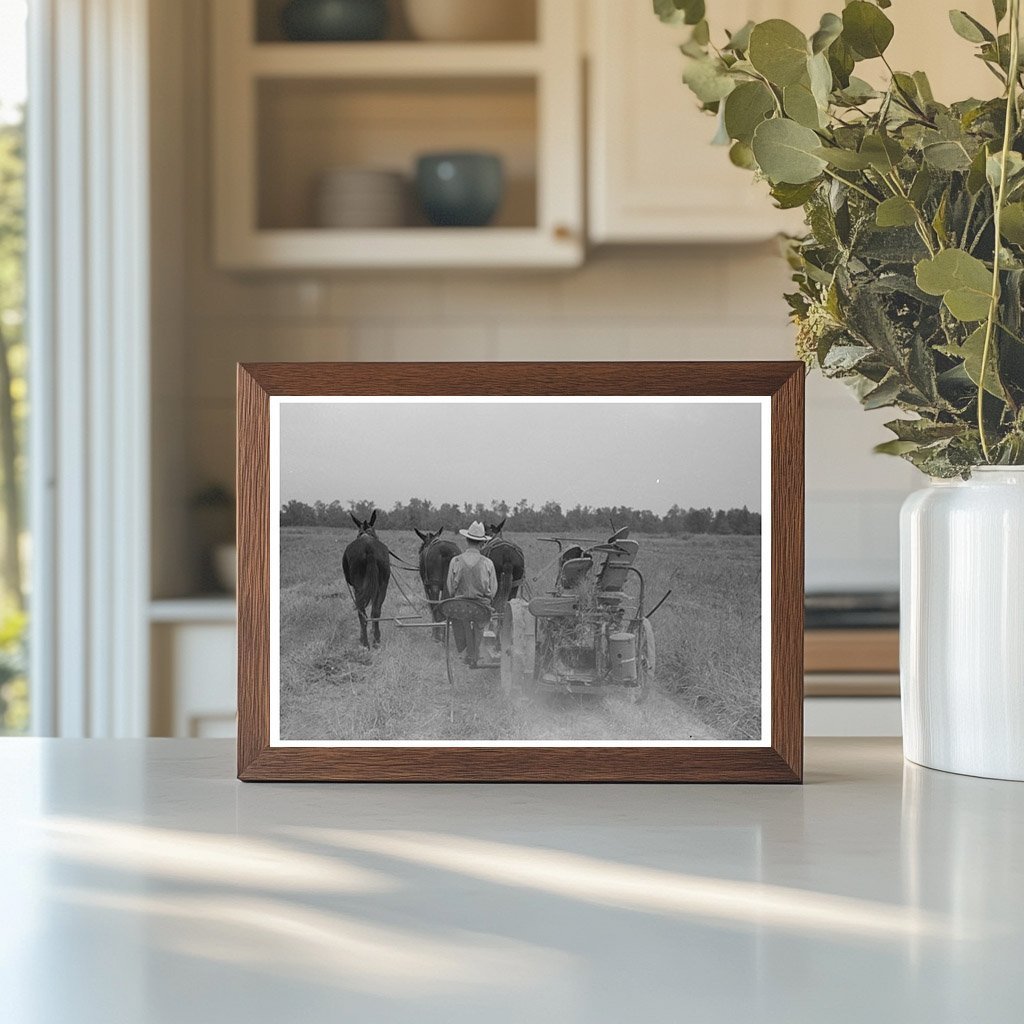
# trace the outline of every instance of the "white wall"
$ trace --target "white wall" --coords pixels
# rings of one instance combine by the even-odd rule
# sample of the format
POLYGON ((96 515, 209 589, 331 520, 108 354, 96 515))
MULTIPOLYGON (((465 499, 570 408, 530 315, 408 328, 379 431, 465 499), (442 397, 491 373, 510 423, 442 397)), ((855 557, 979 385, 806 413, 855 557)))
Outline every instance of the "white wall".
MULTIPOLYGON (((782 297, 789 271, 772 246, 671 248, 596 252, 586 267, 572 273, 408 273, 242 277, 216 272, 210 262, 205 30, 202 0, 185 0, 185 93, 181 173, 184 184, 184 381, 168 398, 181 410, 181 434, 191 487, 233 478, 234 408, 234 362, 250 360, 615 359, 792 359, 792 334, 782 297)), ((915 471, 899 461, 870 454, 872 445, 885 438, 885 413, 866 415, 839 384, 808 380, 807 463, 809 588, 895 586, 897 581, 897 513, 902 497, 917 484, 915 471)))

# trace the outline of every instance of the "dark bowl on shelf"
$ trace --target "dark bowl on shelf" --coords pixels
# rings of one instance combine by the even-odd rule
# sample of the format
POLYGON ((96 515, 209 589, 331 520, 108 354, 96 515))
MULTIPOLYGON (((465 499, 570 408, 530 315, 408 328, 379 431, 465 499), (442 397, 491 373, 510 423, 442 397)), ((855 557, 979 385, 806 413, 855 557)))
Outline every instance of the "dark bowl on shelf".
POLYGON ((417 160, 416 181, 417 193, 424 212, 432 225, 447 227, 481 227, 490 223, 497 213, 503 199, 505 188, 503 162, 498 155, 479 152, 426 153, 417 160))
POLYGON ((286 38, 292 41, 326 42, 345 41, 368 41, 381 39, 386 32, 388 20, 387 0, 290 0, 281 13, 282 29, 286 38))

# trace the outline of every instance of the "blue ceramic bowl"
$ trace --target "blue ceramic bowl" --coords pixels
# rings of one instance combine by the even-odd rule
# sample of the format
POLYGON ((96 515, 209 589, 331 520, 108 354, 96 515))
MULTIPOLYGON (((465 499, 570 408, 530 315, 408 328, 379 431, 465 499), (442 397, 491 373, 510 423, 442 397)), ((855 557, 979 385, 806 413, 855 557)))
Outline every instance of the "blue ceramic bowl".
POLYGON ((368 41, 382 38, 387 28, 388 16, 387 0, 290 0, 281 13, 282 29, 287 39, 294 41, 368 41))
POLYGON ((436 226, 467 227, 479 227, 487 225, 495 216, 501 204, 505 190, 503 163, 498 155, 478 152, 449 152, 422 155, 417 162, 416 187, 420 202, 430 223, 436 226))

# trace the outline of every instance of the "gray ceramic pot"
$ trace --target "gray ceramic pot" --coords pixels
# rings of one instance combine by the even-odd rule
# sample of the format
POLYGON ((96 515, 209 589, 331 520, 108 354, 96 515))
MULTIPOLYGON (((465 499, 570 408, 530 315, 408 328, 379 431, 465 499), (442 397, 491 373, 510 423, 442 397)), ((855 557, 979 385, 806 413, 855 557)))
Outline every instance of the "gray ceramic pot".
POLYGON ((471 227, 485 226, 495 217, 504 196, 504 172, 501 158, 493 154, 477 152, 448 152, 423 155, 418 161, 416 177, 417 192, 427 219, 436 226, 471 227))
POLYGON ((388 12, 386 0, 291 0, 283 9, 281 16, 282 29, 287 39, 294 41, 368 41, 382 38, 387 28, 388 12))

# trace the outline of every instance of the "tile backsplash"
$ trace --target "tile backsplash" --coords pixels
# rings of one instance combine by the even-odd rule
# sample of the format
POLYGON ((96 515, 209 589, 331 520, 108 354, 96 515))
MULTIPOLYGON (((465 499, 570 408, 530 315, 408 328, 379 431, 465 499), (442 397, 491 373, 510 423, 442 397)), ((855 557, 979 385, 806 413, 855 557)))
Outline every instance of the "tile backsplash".
MULTIPOLYGON (((770 244, 761 247, 649 248, 595 253, 586 266, 574 272, 428 272, 348 274, 343 277, 240 277, 214 272, 201 257, 190 261, 186 281, 186 346, 190 370, 185 379, 187 460, 197 485, 214 480, 230 480, 233 472, 233 394, 235 361, 339 359, 378 360, 711 359, 792 358, 792 333, 781 296, 787 285, 787 269, 770 244)), ((897 460, 871 454, 872 445, 885 438, 885 413, 865 414, 839 384, 808 378, 807 433, 807 581, 811 589, 894 587, 897 583, 898 506, 917 482, 913 469, 897 460)))

